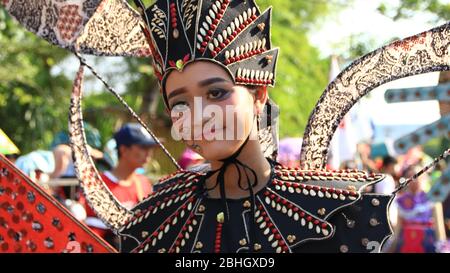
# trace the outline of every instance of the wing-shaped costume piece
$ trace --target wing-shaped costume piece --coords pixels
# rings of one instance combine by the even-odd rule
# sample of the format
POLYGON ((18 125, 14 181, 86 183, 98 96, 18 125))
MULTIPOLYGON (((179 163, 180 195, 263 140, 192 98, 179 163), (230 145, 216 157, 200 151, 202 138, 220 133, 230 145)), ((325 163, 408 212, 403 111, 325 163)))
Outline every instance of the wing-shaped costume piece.
POLYGON ((30 31, 43 38, 53 44, 72 51, 76 50, 81 53, 103 56, 131 56, 150 57, 150 50, 144 34, 141 28, 143 22, 139 14, 132 9, 125 1, 117 0, 85 0, 69 1, 47 0, 2 0, 0 4, 4 5, 9 14, 30 31))
POLYGON ((93 162, 87 147, 87 142, 85 137, 83 124, 81 103, 82 95, 82 83, 84 66, 80 66, 75 82, 72 93, 70 110, 69 127, 71 146, 74 156, 74 162, 78 179, 83 189, 89 204, 94 210, 99 218, 110 227, 114 229, 119 228, 128 219, 132 216, 132 213, 120 204, 102 180, 93 162))
POLYGON ((365 188, 382 180, 385 176, 377 174, 369 174, 358 170, 336 171, 299 170, 287 168, 275 163, 272 170, 272 175, 265 188, 256 194, 256 208, 255 221, 257 226, 254 245, 249 245, 251 219, 249 198, 228 200, 228 208, 231 213, 230 225, 233 227, 226 236, 222 231, 221 215, 224 209, 219 200, 206 197, 203 183, 206 175, 187 171, 182 171, 162 180, 161 188, 133 209, 135 215, 118 231, 122 237, 122 252, 167 252, 171 253, 188 252, 202 253, 215 252, 246 252, 253 251, 266 253, 273 252, 311 252, 315 251, 330 252, 367 252, 372 251, 361 241, 369 240, 381 244, 391 232, 387 216, 387 207, 393 196, 369 195, 364 193, 365 188), (370 210, 370 214, 361 212, 370 210))
POLYGON ((70 252, 116 252, 116 250, 99 237, 86 226, 73 217, 71 213, 37 184, 32 181, 3 156, 0 153, 0 252, 17 253, 70 252))
POLYGON ((301 161, 304 167, 311 168, 325 168, 329 145, 337 127, 344 116, 358 100, 375 88, 383 84, 397 79, 428 72, 450 70, 449 48, 450 44, 450 22, 443 25, 422 33, 390 44, 368 54, 357 60, 339 74, 335 80, 330 83, 320 98, 309 118, 304 134, 301 156, 301 161))

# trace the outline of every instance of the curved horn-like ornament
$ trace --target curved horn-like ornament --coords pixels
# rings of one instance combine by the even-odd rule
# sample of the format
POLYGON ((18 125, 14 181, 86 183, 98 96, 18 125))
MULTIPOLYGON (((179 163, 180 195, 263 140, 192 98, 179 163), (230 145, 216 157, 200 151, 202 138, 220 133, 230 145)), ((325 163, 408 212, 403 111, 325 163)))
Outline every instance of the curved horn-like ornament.
POLYGON ((1 0, 0 5, 4 6, 8 13, 27 29, 50 43, 72 51, 77 47, 77 52, 87 54, 113 56, 128 56, 151 57, 150 49, 141 27, 144 23, 140 15, 124 0, 82 0, 72 1, 50 0, 1 0))
POLYGON ((449 46, 450 42, 450 22, 443 25, 422 33, 390 44, 366 55, 357 60, 339 74, 328 86, 320 98, 310 116, 305 130, 301 153, 301 162, 303 168, 324 168, 326 163, 329 145, 336 129, 344 116, 359 99, 375 88, 385 83, 401 78, 429 72, 450 70, 449 46))
POLYGON ((101 178, 92 160, 88 149, 84 131, 82 115, 82 109, 81 105, 82 95, 83 66, 80 66, 74 84, 71 96, 71 101, 69 119, 69 129, 71 146, 74 158, 74 163, 77 176, 84 191, 84 193, 89 204, 93 209, 99 218, 109 227, 116 230, 126 222, 133 214, 120 204, 120 203, 109 190, 101 178))

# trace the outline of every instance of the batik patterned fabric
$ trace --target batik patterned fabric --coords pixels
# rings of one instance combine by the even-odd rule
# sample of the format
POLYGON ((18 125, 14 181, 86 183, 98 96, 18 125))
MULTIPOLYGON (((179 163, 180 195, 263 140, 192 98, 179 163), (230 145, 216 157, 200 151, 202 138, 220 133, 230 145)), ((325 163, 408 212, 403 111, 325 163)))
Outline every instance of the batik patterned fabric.
POLYGON ((354 104, 376 87, 388 82, 401 78, 429 72, 450 70, 450 58, 449 54, 450 38, 450 22, 441 26, 405 39, 396 41, 372 52, 355 61, 345 69, 331 82, 323 93, 310 115, 304 134, 301 157, 301 161, 304 168, 325 168, 330 142, 341 120, 354 104))
POLYGON ((150 53, 148 44, 141 29, 143 22, 140 16, 125 1, 117 0, 4 0, 0 2, 14 18, 30 31, 43 38, 53 44, 72 51, 76 50, 80 53, 111 56, 136 56, 149 57, 150 53))

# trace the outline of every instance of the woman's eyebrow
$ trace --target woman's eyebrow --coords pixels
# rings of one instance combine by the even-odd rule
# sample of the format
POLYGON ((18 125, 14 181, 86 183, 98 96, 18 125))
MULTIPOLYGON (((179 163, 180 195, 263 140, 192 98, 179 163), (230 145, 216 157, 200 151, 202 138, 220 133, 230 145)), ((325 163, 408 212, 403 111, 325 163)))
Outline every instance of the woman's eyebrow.
POLYGON ((187 90, 183 87, 176 89, 169 94, 167 99, 169 100, 174 97, 182 94, 187 92, 187 90))
POLYGON ((199 82, 198 85, 200 87, 205 87, 205 86, 213 84, 219 82, 229 82, 226 79, 218 77, 213 77, 215 78, 210 78, 199 82))
MULTIPOLYGON (((225 79, 220 77, 215 77, 207 79, 199 82, 198 85, 200 87, 204 87, 215 83, 222 82, 229 82, 225 79)), ((187 91, 185 87, 181 87, 181 88, 176 89, 169 94, 167 99, 169 100, 174 97, 187 92, 187 91)))

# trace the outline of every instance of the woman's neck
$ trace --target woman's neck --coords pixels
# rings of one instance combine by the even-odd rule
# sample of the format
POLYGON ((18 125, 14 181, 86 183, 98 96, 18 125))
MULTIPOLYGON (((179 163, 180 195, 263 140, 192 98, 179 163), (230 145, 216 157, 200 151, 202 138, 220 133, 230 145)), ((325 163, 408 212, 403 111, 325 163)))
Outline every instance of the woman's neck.
MULTIPOLYGON (((247 166, 255 172, 258 180, 258 184, 253 186, 253 192, 257 192, 267 185, 266 183, 270 176, 271 170, 270 164, 264 156, 261 150, 258 140, 249 140, 242 149, 237 158, 240 162, 247 166)), ((233 165, 227 167, 224 177, 226 197, 232 199, 237 199, 246 197, 249 195, 247 179, 243 171, 246 171, 249 177, 251 185, 255 183, 254 178, 250 170, 245 170, 240 167, 241 171, 241 187, 239 187, 239 173, 233 165)), ((218 172, 206 180, 206 187, 211 188, 215 186, 217 180, 218 172)), ((220 187, 218 186, 208 192, 209 196, 212 198, 220 198, 220 187)), ((221 168, 224 163, 220 161, 213 161, 211 164, 212 170, 217 170, 221 168)))

